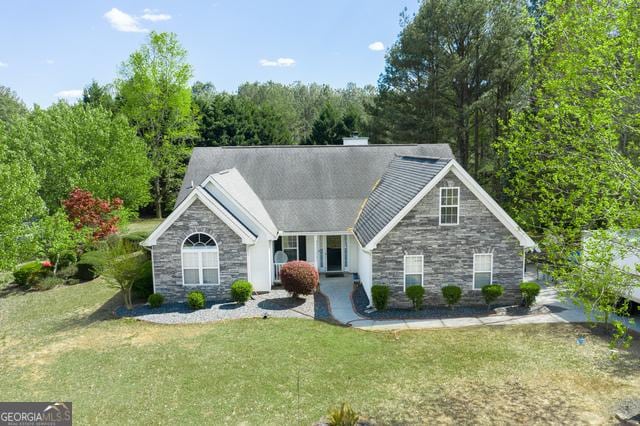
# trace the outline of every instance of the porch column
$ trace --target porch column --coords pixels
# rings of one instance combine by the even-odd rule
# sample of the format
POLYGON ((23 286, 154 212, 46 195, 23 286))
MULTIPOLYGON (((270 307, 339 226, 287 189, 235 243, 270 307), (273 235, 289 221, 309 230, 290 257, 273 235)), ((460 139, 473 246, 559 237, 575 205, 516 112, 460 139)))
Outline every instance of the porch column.
POLYGON ((319 264, 318 253, 319 249, 318 244, 318 235, 314 235, 313 238, 314 255, 313 256, 316 269, 319 269, 319 264))

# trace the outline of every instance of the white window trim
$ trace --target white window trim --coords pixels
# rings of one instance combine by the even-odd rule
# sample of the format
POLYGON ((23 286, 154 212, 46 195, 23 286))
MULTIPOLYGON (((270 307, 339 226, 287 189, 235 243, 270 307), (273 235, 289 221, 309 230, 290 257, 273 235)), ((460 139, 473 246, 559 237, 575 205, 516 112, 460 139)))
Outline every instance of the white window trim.
POLYGON ((299 249, 299 236, 297 235, 290 235, 286 236, 282 236, 282 251, 286 253, 285 250, 291 250, 295 248, 293 247, 286 247, 284 242, 289 240, 287 239, 292 237, 296 239, 295 240, 296 259, 288 259, 288 261, 297 260, 299 260, 300 256, 299 249))
MULTIPOLYGON (((201 232, 197 232, 189 235, 184 239, 181 245, 181 264, 182 286, 185 287, 208 287, 219 286, 221 282, 220 279, 220 270, 221 268, 219 254, 219 248, 217 242, 211 235, 201 232), (198 260, 199 284, 186 284, 184 277, 184 255, 185 251, 184 244, 188 238, 196 234, 202 234, 206 235, 212 239, 216 245, 213 247, 189 249, 185 250, 198 253, 198 260), (203 281, 203 269, 214 269, 212 268, 202 268, 202 252, 212 252, 216 253, 218 267, 217 270, 217 283, 213 284, 205 284, 203 281)), ((187 268, 191 270, 197 268, 187 268)))
MULTIPOLYGON (((421 261, 420 263, 421 267, 421 273, 420 271, 421 281, 421 286, 424 287, 424 255, 404 255, 403 260, 403 290, 406 291, 406 278, 407 274, 406 269, 406 262, 408 257, 419 257, 421 261)), ((416 274, 412 274, 410 275, 414 275, 416 274)))
POLYGON ((473 263, 472 286, 472 290, 481 290, 481 288, 477 287, 475 282, 476 280, 476 273, 485 273, 490 272, 490 280, 489 284, 493 284, 493 253, 474 253, 473 263), (486 271, 476 270, 476 256, 490 256, 491 261, 490 262, 490 270, 486 271))
POLYGON ((454 226, 459 225, 460 205, 460 187, 444 186, 440 187, 439 196, 439 226, 454 226), (442 223, 442 207, 456 207, 456 223, 442 223), (457 204, 445 205, 442 204, 443 194, 443 190, 453 189, 457 191, 457 204))

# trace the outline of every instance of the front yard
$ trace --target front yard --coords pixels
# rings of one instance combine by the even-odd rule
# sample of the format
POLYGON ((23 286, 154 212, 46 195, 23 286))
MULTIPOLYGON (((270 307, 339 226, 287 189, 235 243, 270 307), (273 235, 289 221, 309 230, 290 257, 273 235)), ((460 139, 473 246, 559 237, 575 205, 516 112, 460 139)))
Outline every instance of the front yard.
POLYGON ((384 333, 366 332, 303 319, 246 319, 209 324, 159 325, 127 319, 113 319, 111 312, 121 301, 116 291, 99 279, 86 284, 64 286, 45 292, 22 293, 0 285, 0 393, 2 400, 72 400, 76 424, 176 424, 210 423, 219 424, 311 424, 325 414, 327 409, 344 401, 382 423, 600 423, 611 421, 616 402, 640 394, 640 351, 638 342, 615 362, 610 359, 606 340, 577 325, 538 325, 431 330, 384 333), (578 334, 587 333, 587 345, 576 345, 578 334))

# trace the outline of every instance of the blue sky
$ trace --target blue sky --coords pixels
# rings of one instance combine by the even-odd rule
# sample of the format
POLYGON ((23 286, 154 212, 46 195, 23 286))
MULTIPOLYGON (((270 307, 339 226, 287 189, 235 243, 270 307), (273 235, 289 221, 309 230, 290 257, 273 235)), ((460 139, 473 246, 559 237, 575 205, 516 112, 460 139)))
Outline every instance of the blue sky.
POLYGON ((419 0, 325 0, 321 1, 287 0, 249 1, 245 0, 175 1, 148 0, 142 1, 57 1, 3 0, 0 4, 0 85, 11 86, 28 105, 35 103, 46 106, 62 97, 73 101, 73 96, 94 78, 103 83, 112 81, 121 62, 145 40, 148 30, 175 32, 189 53, 189 61, 194 67, 194 80, 211 81, 218 89, 231 91, 244 81, 315 82, 341 87, 350 81, 361 85, 375 83, 384 66, 384 52, 395 40, 400 29, 400 13, 406 7, 412 13, 417 10, 419 0))

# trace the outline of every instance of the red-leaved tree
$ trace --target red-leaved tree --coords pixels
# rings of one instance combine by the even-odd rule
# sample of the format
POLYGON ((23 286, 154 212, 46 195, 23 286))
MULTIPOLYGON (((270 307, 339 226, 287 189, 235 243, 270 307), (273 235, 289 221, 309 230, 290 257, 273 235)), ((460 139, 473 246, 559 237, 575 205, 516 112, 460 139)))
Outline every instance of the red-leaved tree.
POLYGON ((68 197, 62 203, 70 221, 72 221, 78 230, 88 228, 92 230, 92 235, 95 240, 100 240, 118 231, 117 225, 119 220, 117 213, 122 207, 123 203, 119 197, 109 201, 94 197, 90 191, 84 190, 79 188, 75 188, 70 192, 68 197))

